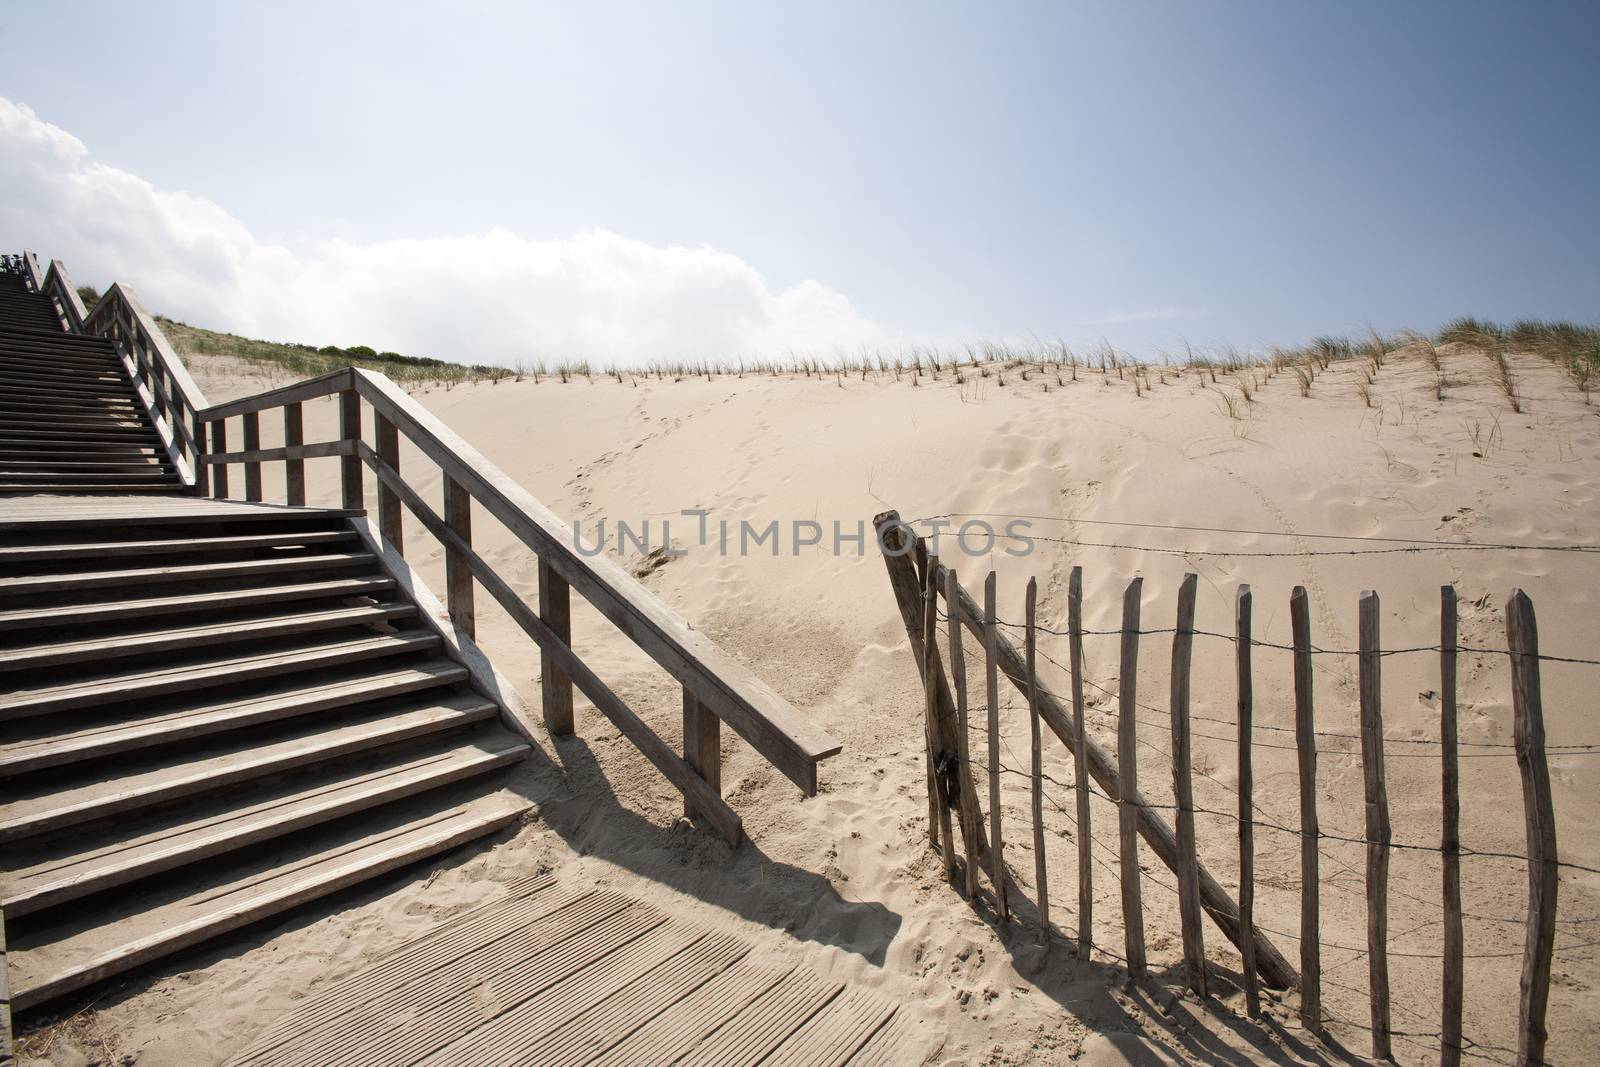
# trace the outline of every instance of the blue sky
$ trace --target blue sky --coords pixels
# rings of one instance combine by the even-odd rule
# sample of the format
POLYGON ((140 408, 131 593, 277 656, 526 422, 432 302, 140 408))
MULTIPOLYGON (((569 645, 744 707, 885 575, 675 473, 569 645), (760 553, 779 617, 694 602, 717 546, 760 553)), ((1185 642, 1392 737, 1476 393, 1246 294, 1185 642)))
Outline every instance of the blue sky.
POLYGON ((180 192, 207 203, 240 229, 221 251, 165 218, 108 236, 99 213, 125 196, 73 201, 76 230, 40 221, 47 211, 3 213, 1 243, 57 248, 85 281, 132 280, 150 302, 204 323, 320 342, 376 342, 457 358, 507 351, 493 335, 384 305, 416 306, 403 278, 449 273, 497 230, 491 260, 508 279, 498 302, 527 300, 530 314, 504 324, 537 353, 633 358, 745 347, 825 348, 1004 335, 1110 341, 1139 355, 1178 342, 1292 343, 1315 333, 1434 325, 1454 315, 1600 317, 1600 5, 1178 3, 1046 5, 755 4, 591 5, 153 5, 131 18, 121 6, 7 4, 0 46, 0 95, 82 142, 87 153, 69 166, 0 172, 0 181, 74 183, 105 167, 148 183, 160 214, 180 192), (339 294, 297 314, 310 277, 339 294), (397 254, 422 256, 406 273, 392 268, 397 254), (559 277, 574 254, 584 283, 559 277), (106 256, 95 242, 139 242, 106 256))

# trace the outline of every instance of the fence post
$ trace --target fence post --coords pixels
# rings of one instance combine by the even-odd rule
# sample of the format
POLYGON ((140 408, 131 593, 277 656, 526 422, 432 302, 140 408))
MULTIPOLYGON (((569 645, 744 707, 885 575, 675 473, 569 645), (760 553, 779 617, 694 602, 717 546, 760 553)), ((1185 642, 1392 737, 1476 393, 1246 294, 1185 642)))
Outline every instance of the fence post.
MULTIPOLYGON (((403 557, 403 524, 400 500, 398 494, 380 478, 376 485, 378 501, 379 529, 382 536, 399 556, 403 557)), ((378 458, 398 475, 400 468, 400 454, 398 432, 394 424, 380 412, 374 411, 374 435, 378 458)))
POLYGON ((1142 578, 1134 577, 1124 592, 1120 645, 1119 708, 1117 758, 1120 787, 1118 804, 1121 893, 1126 953, 1130 975, 1138 980, 1147 977, 1144 929, 1142 918, 1142 886, 1138 855, 1138 808, 1133 798, 1138 796, 1136 695, 1142 586, 1142 578))
POLYGON ((1040 943, 1048 943, 1049 919, 1048 882, 1042 807, 1042 744, 1036 670, 1036 617, 1037 579, 1030 577, 1026 590, 1025 605, 1025 654, 1030 723, 1031 763, 1031 801, 1040 933, 1040 943))
MULTIPOLYGON (((469 637, 475 638, 474 582, 472 572, 464 554, 447 544, 445 548, 447 605, 450 617, 469 637)), ((447 474, 443 477, 445 523, 469 548, 472 540, 471 498, 466 489, 447 474)))
POLYGON ((937 756, 938 752, 936 719, 938 715, 938 695, 944 679, 937 651, 937 557, 929 555, 925 572, 923 611, 923 661, 925 728, 927 758, 932 774, 934 806, 933 812, 945 879, 952 879, 954 870, 954 849, 949 800, 949 777, 937 756))
MULTIPOLYGON (((364 509, 363 464, 361 457, 353 452, 341 457, 341 473, 342 507, 352 510, 364 509)), ((341 438, 353 448, 361 438, 361 403, 359 393, 353 389, 346 389, 340 393, 340 420, 341 438)))
MULTIPOLYGON (((259 461, 246 461, 244 465, 245 497, 248 502, 260 502, 263 498, 262 490, 261 465, 259 461)), ((242 416, 243 432, 243 450, 251 451, 260 450, 260 425, 258 412, 247 412, 242 416)))
POLYGON ((1197 575, 1190 573, 1185 575, 1179 591, 1177 622, 1173 644, 1171 686, 1172 765, 1176 808, 1177 873, 1181 928, 1187 985, 1203 998, 1207 995, 1202 917, 1199 897, 1198 866, 1195 832, 1190 725, 1189 690, 1197 575))
POLYGON ((1252 595, 1248 584, 1239 584, 1236 595, 1236 639, 1238 774, 1240 943, 1247 1012, 1252 1018, 1260 1014, 1259 987, 1256 967, 1253 916, 1254 887, 1253 882, 1253 764, 1252 755, 1253 694, 1251 630, 1252 622, 1252 595))
POLYGON ((999 769, 999 701, 997 647, 996 574, 992 569, 984 582, 984 623, 985 679, 987 711, 987 735, 991 838, 991 876, 997 898, 999 915, 1003 923, 1009 923, 1009 909, 1003 860, 1003 843, 999 769))
MULTIPOLYGON (((550 655, 541 654, 540 670, 543 718, 550 735, 557 737, 572 734, 574 727, 572 685, 570 679, 550 655)), ((541 619, 564 644, 571 645, 570 590, 567 581, 553 570, 542 556, 538 562, 539 614, 541 619)))
MULTIPOLYGON (((217 463, 212 468, 212 476, 211 481, 214 499, 226 499, 229 495, 229 472, 227 463, 217 463)), ((216 454, 226 453, 228 449, 226 419, 220 418, 211 423, 211 453, 216 454)))
POLYGON ((1558 857, 1552 798, 1545 745, 1536 621, 1532 602, 1522 590, 1514 588, 1505 610, 1512 671, 1515 751, 1522 782, 1528 857, 1528 919, 1520 987, 1517 1047, 1517 1064, 1543 1064, 1547 1034, 1545 1018, 1550 988, 1558 889, 1558 857))
MULTIPOLYGON (((686 686, 682 689, 684 754, 686 762, 720 796, 720 719, 702 704, 686 686)), ((686 793, 684 799, 685 818, 694 819, 699 813, 686 793)))
POLYGON ((1309 606, 1306 589, 1297 585, 1291 593, 1290 608, 1293 646, 1293 674, 1295 698, 1295 725, 1299 780, 1301 858, 1301 906, 1300 929, 1301 961, 1301 1023, 1307 1029, 1318 1033, 1322 1027, 1320 992, 1319 832, 1316 805, 1316 771, 1317 757, 1315 737, 1309 606))
MULTIPOLYGON (((955 571, 946 568, 946 598, 951 667, 951 678, 956 699, 957 723, 957 748, 959 789, 970 792, 974 789, 969 753, 968 718, 966 672, 958 603, 959 581, 955 571)), ((976 843, 972 834, 973 827, 963 819, 961 826, 965 859, 964 880, 965 892, 969 899, 975 898, 978 888, 978 867, 976 843)))
POLYGON ((1070 573, 1068 595, 1069 641, 1074 719, 1074 769, 1077 833, 1079 906, 1077 950, 1080 959, 1088 959, 1092 953, 1093 921, 1092 834, 1087 757, 1087 732, 1083 691, 1082 568, 1075 565, 1070 573))
MULTIPOLYGON (((285 461, 286 502, 291 506, 304 506, 306 501, 305 460, 300 458, 290 458, 285 461)), ((297 447, 304 444, 303 407, 301 401, 284 404, 283 413, 285 447, 297 447)))
POLYGON ((1389 1058, 1391 1050, 1387 939, 1387 892, 1391 830, 1386 788, 1381 701, 1380 602, 1376 592, 1363 591, 1359 600, 1358 629, 1359 650, 1358 655, 1360 731, 1365 800, 1367 944, 1372 1057, 1379 1059, 1389 1058))
POLYGON ((1459 1067, 1462 1048, 1462 1018, 1464 995, 1464 937, 1460 880, 1459 776, 1457 726, 1457 601, 1454 586, 1441 586, 1441 656, 1440 725, 1442 788, 1442 819, 1443 945, 1444 949, 1441 1033, 1441 1067, 1459 1067))

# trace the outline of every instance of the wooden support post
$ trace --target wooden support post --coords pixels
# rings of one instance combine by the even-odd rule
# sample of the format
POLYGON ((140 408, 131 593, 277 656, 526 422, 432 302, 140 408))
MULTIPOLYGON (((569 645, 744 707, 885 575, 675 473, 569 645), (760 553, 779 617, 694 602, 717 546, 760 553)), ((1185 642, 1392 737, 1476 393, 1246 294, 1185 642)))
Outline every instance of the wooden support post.
POLYGON ((1516 1061, 1519 1066, 1545 1064, 1546 1012, 1550 990, 1558 891, 1558 856, 1553 804, 1545 744, 1536 620, 1531 601, 1522 590, 1514 588, 1505 609, 1512 673, 1515 753, 1522 781, 1528 861, 1528 913, 1520 992, 1516 1061))
POLYGON ((1309 603, 1305 588, 1297 585, 1291 593, 1290 606, 1292 636, 1296 742, 1299 774, 1301 873, 1300 881, 1301 901, 1300 935, 1301 957, 1301 994, 1300 1015, 1302 1026, 1314 1032, 1321 1032, 1322 1026, 1320 991, 1319 832, 1316 804, 1316 769, 1317 759, 1314 719, 1309 603))
POLYGON ((1192 745, 1190 731, 1189 691, 1197 575, 1190 573, 1185 576, 1179 590, 1177 621, 1173 644, 1171 687, 1172 762, 1176 809, 1177 877, 1186 984, 1202 998, 1207 995, 1203 930, 1199 894, 1192 780, 1192 745))
MULTIPOLYGON (((259 461, 246 461, 244 465, 245 497, 248 502, 261 502, 263 498, 262 488, 261 465, 259 461)), ((242 416, 243 434, 243 450, 248 451, 259 450, 261 446, 259 412, 247 412, 242 416)))
MULTIPOLYGON (((570 735, 574 728, 572 681, 551 656, 541 654, 540 672, 543 716, 546 727, 553 737, 570 735)), ((571 646, 570 588, 566 580, 554 571, 544 559, 540 557, 538 565, 540 619, 566 645, 571 646)))
POLYGON ((1387 798, 1381 701, 1380 601, 1375 591, 1365 591, 1360 595, 1358 623, 1358 655, 1360 731, 1365 801, 1367 932, 1371 1041, 1372 1057, 1379 1059, 1389 1058, 1391 1051, 1387 934, 1389 849, 1391 829, 1387 798))
POLYGON ((0 912, 0 1067, 15 1067, 15 1055, 7 964, 7 950, 3 912, 0 912))
MULTIPOLYGON (((975 789, 970 757, 969 726, 966 673, 961 626, 958 612, 951 609, 948 613, 949 652, 951 664, 951 678, 956 699, 957 721, 957 750, 959 763, 957 768, 960 790, 969 793, 975 789)), ((968 899, 975 899, 978 888, 978 871, 977 850, 971 827, 963 819, 962 828, 964 859, 964 889, 968 899)), ((946 604, 952 605, 958 602, 959 581, 954 570, 946 569, 946 604)))
POLYGON ((1456 591, 1452 585, 1441 586, 1440 732, 1442 789, 1442 831, 1443 961, 1441 1023, 1441 1067, 1459 1067, 1461 1061, 1464 990, 1464 936, 1460 877, 1459 791, 1457 685, 1458 623, 1456 591))
MULTIPOLYGON (((701 703, 688 688, 684 687, 682 692, 683 704, 683 732, 685 762, 720 796, 720 719, 701 703)), ((701 814, 685 793, 684 810, 686 818, 693 819, 701 814)))
POLYGON ((1069 577, 1068 600, 1069 644, 1075 744, 1073 752, 1076 806, 1075 810, 1078 864, 1078 901, 1079 905, 1077 951, 1080 959, 1089 959, 1093 945, 1093 918, 1092 833, 1087 756, 1087 733, 1083 682, 1082 567, 1074 566, 1069 577))
MULTIPOLYGON (((304 506, 306 502, 305 460, 297 458, 292 458, 285 461, 286 502, 291 506, 304 506)), ((304 445, 303 405, 300 401, 283 405, 284 443, 289 447, 304 445)))
POLYGON ((996 574, 991 569, 984 583, 984 611, 985 687, 987 710, 987 737, 990 813, 991 880, 997 897, 998 911, 1002 923, 1008 923, 1010 919, 1003 854, 1003 842, 999 768, 1000 733, 997 652, 998 629, 996 603, 996 574))
MULTIPOLYGON (((401 503, 397 493, 380 479, 377 484, 379 532, 399 556, 403 557, 403 525, 401 503)), ((398 431, 394 424, 380 412, 374 412, 374 432, 377 454, 384 464, 397 473, 400 469, 400 455, 398 431)))
MULTIPOLYGON (((475 637, 475 613, 473 576, 469 563, 459 550, 447 544, 445 550, 447 604, 451 619, 470 637, 475 637)), ((447 474, 443 476, 444 502, 444 521, 466 546, 471 546, 472 537, 471 496, 463 486, 447 474)))
POLYGON ((1048 881, 1042 806, 1042 743, 1036 667, 1036 617, 1037 579, 1030 578, 1026 589, 1025 608, 1025 636, 1027 691, 1029 707, 1031 755, 1031 802, 1040 934, 1040 943, 1048 943, 1049 929, 1048 881))
POLYGON ((944 680, 937 649, 937 566, 925 568, 923 612, 923 667, 926 752, 932 775, 932 821, 937 833, 937 845, 940 851, 945 879, 952 879, 954 871, 954 849, 949 800, 950 779, 947 764, 952 755, 940 750, 937 739, 938 706, 937 697, 944 680))
POLYGON ((1142 578, 1134 577, 1125 590, 1121 625, 1117 764, 1122 788, 1118 800, 1121 894, 1126 953, 1130 975, 1138 980, 1147 977, 1145 941, 1142 914, 1142 888, 1137 831, 1138 827, 1137 698, 1137 670, 1140 634, 1142 578))
POLYGON ((1260 1015, 1259 987, 1254 949, 1253 920, 1254 887, 1253 882, 1253 767, 1252 754, 1253 694, 1251 629, 1252 600, 1250 586, 1241 583, 1236 593, 1236 644, 1238 757, 1237 755, 1239 838, 1239 904, 1242 932, 1240 947, 1247 1012, 1253 1018, 1260 1015))
POLYGON ((193 441, 193 447, 191 456, 195 481, 194 491, 197 495, 206 496, 210 494, 210 470, 203 458, 208 453, 206 425, 201 419, 197 411, 191 414, 191 430, 193 441))
MULTIPOLYGON (((363 460, 353 452, 341 458, 341 474, 342 506, 347 509, 359 510, 364 508, 363 469, 363 460)), ((353 388, 340 392, 340 427, 342 439, 353 444, 361 439, 361 401, 359 393, 353 388)))
MULTIPOLYGON (((229 479, 228 464, 218 463, 212 466, 212 478, 213 496, 217 499, 226 499, 229 495, 229 479)), ((228 452, 226 419, 217 419, 211 423, 211 453, 224 453, 228 452)))

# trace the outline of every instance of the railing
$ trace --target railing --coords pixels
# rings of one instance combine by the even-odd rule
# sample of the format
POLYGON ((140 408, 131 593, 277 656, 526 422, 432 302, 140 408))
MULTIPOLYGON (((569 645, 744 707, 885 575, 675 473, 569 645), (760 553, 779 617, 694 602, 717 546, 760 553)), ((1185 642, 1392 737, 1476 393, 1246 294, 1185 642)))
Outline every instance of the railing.
POLYGON ((840 745, 611 561, 579 553, 571 528, 381 373, 347 369, 195 412, 195 440, 204 442, 203 427, 211 432, 200 457, 201 480, 217 498, 230 497, 230 466, 243 466, 245 500, 262 500, 262 463, 284 462, 286 503, 306 504, 305 460, 339 456, 342 503, 349 508, 363 507, 365 468, 377 477, 378 532, 394 551, 404 556, 404 508, 445 548, 447 605, 451 620, 469 639, 475 635, 474 589, 480 584, 540 648, 543 721, 553 737, 573 733, 572 686, 576 686, 684 795, 686 815, 701 817, 733 845, 742 838, 742 821, 720 796, 720 723, 726 723, 809 796, 817 791, 817 763, 840 752, 840 745), (573 589, 677 680, 683 691, 684 751, 680 756, 604 683, 572 648, 570 593, 573 589), (536 612, 472 546, 472 504, 474 500, 538 557, 539 606, 536 612), (402 434, 443 473, 442 513, 426 502, 401 474, 399 439, 402 434), (327 442, 304 444, 303 402, 338 395, 341 438, 327 442), (284 445, 261 448, 260 413, 281 408, 284 445), (240 419, 242 449, 229 452, 229 419, 240 419), (364 407, 372 408, 374 447, 362 439, 364 407))
POLYGON ((79 326, 74 332, 103 336, 113 341, 184 485, 199 493, 205 493, 205 469, 198 461, 202 428, 197 416, 206 406, 206 399, 137 295, 120 283, 112 285, 91 313, 86 313, 58 260, 51 264, 50 275, 65 292, 65 302, 78 317, 79 326))

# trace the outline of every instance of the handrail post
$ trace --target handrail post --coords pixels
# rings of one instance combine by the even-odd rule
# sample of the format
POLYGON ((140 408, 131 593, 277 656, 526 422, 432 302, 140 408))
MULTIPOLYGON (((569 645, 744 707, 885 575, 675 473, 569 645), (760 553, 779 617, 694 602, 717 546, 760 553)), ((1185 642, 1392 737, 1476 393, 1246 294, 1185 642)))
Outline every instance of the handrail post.
MULTIPOLYGON (((574 724, 571 680, 551 656, 541 654, 541 686, 543 715, 546 726, 552 736, 566 736, 573 732, 574 724)), ((538 566, 540 618, 562 642, 570 647, 571 641, 570 608, 570 586, 542 557, 538 566)))
MULTIPOLYGON (((447 544, 445 548, 447 601, 449 614, 456 625, 470 637, 475 637, 475 616, 473 575, 468 561, 458 549, 447 544)), ((467 490, 446 473, 444 477, 445 522, 466 546, 471 546, 471 498, 467 490)))
POLYGON ((192 457, 195 480, 194 492, 200 496, 208 496, 210 489, 210 470, 204 459, 208 454, 207 444, 206 425, 196 410, 191 415, 192 439, 193 446, 192 457))
POLYGON ((342 505, 345 509, 359 510, 364 507, 363 472, 362 459, 354 452, 354 446, 361 438, 361 398, 353 387, 340 392, 340 426, 342 439, 350 445, 351 451, 341 458, 342 505))
MULTIPOLYGON (((259 461, 246 461, 244 465, 245 489, 245 497, 248 502, 261 502, 263 498, 261 472, 261 465, 259 461)), ((261 449, 259 412, 250 412, 242 415, 243 431, 243 450, 254 451, 261 449)))
MULTIPOLYGON (((229 475, 227 462, 214 464, 212 480, 213 496, 217 499, 226 499, 229 495, 229 475)), ((227 439, 226 419, 217 419, 211 423, 211 453, 221 454, 228 452, 227 439)))
MULTIPOLYGON (((402 513, 399 496, 381 477, 377 482, 379 529, 382 536, 400 557, 404 558, 402 513)), ((394 424, 380 412, 374 411, 374 431, 377 453, 381 461, 398 475, 400 468, 400 454, 398 432, 394 424)))
MULTIPOLYGON (((686 685, 683 689, 683 738, 685 761, 720 796, 720 720, 696 698, 686 685)), ((685 818, 694 819, 699 813, 686 793, 684 799, 685 818)))
MULTIPOLYGON (((290 458, 285 460, 286 503, 291 506, 304 506, 306 501, 305 472, 304 459, 290 458)), ((304 445, 303 408, 301 403, 296 402, 283 405, 284 440, 286 448, 304 445)))

